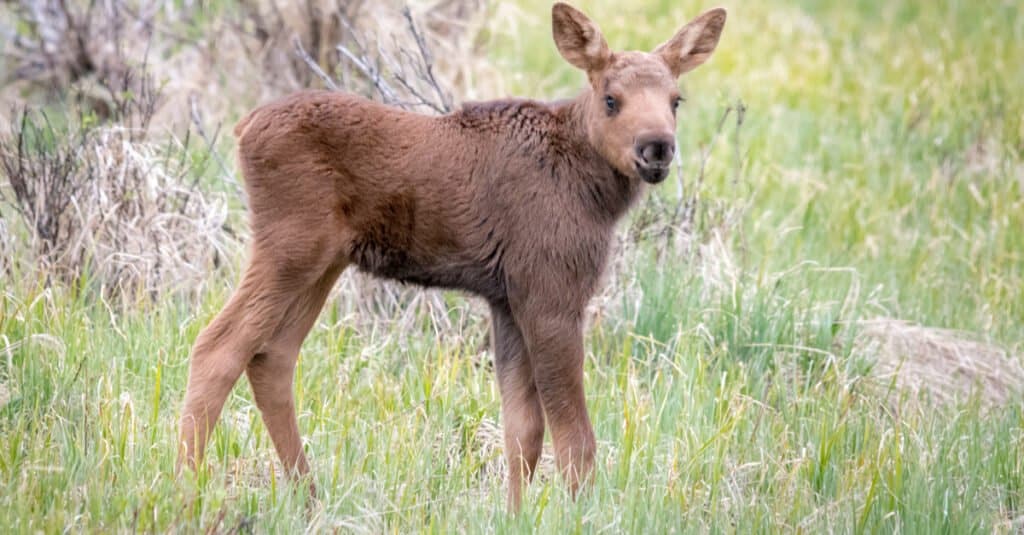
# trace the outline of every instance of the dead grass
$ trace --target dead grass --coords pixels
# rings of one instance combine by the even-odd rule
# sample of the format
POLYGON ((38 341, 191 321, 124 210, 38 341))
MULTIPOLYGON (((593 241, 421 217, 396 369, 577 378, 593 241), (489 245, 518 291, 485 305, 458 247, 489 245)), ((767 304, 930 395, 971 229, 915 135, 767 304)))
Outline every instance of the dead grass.
POLYGON ((177 160, 167 158, 160 153, 166 148, 149 143, 130 143, 114 129, 101 132, 95 154, 103 170, 75 201, 74 212, 78 237, 73 255, 90 256, 100 279, 123 290, 157 295, 166 290, 194 290, 202 287, 212 268, 223 259, 232 257, 238 250, 237 244, 226 226, 228 217, 227 201, 224 195, 202 191, 182 179, 177 160))
POLYGON ((871 375, 882 387, 894 386, 889 394, 891 401, 898 402, 905 395, 911 400, 931 403, 937 405, 950 405, 967 401, 975 398, 985 406, 999 406, 1018 401, 1024 392, 1024 369, 1021 356, 966 332, 921 326, 907 321, 889 318, 879 318, 861 322, 859 334, 854 345, 854 354, 873 363, 871 375))
MULTIPOLYGON (((476 457, 489 460, 480 467, 481 480, 499 478, 507 485, 507 460, 504 454, 504 438, 503 431, 500 425, 492 419, 485 417, 476 430, 475 438, 476 457)), ((546 440, 533 475, 534 481, 549 481, 557 478, 559 474, 551 440, 546 440)), ((611 446, 602 442, 601 446, 602 452, 606 457, 611 457, 611 446)))
POLYGON ((188 139, 181 141, 173 138, 161 143, 148 140, 145 130, 120 126, 95 127, 86 119, 68 127, 55 127, 45 115, 24 114, 18 124, 0 137, 0 159, 9 187, 0 190, 0 201, 25 231, 13 237, 21 244, 20 253, 9 260, 9 270, 28 278, 45 277, 45 283, 74 283, 86 275, 101 287, 103 295, 133 299, 143 295, 153 298, 169 290, 199 291, 213 266, 236 251, 235 242, 227 226, 228 208, 224 195, 203 191, 197 183, 209 158, 209 148, 190 148, 188 139))
POLYGON ((14 239, 9 228, 6 220, 0 218, 0 273, 9 274, 14 256, 14 239))

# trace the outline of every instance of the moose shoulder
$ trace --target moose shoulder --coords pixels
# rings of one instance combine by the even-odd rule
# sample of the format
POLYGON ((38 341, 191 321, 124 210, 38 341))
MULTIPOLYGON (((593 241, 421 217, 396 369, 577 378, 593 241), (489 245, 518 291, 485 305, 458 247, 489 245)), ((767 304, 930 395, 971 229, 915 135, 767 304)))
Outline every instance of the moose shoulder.
POLYGON ((699 16, 653 53, 610 51, 596 25, 573 7, 556 3, 552 13, 554 40, 562 56, 587 73, 590 84, 576 99, 548 104, 523 99, 468 104, 451 115, 433 117, 407 112, 339 92, 303 91, 257 108, 238 124, 239 160, 250 201, 252 249, 249 267, 231 299, 195 342, 181 426, 181 460, 193 465, 200 457, 226 397, 241 374, 246 372, 275 447, 289 473, 306 474, 309 469, 299 438, 291 393, 297 353, 338 275, 349 265, 375 275, 421 285, 461 289, 482 296, 490 305, 509 474, 509 505, 515 510, 539 456, 546 422, 553 436, 558 464, 574 493, 592 472, 595 443, 583 392, 583 311, 603 270, 615 224, 646 185, 664 181, 674 155, 676 112, 680 99, 675 78, 706 60, 714 49, 726 18, 719 8, 699 16))

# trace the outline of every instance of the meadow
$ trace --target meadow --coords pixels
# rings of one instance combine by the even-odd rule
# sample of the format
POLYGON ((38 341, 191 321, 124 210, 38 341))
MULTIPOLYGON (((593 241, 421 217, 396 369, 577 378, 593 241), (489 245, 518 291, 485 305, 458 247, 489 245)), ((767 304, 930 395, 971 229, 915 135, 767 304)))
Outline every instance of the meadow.
MULTIPOLYGON (((140 74, 101 96, 82 88, 90 80, 24 68, 26 51, 47 39, 28 2, 0 5, 3 162, 16 162, 18 130, 37 155, 55 155, 79 134, 89 154, 114 154, 74 173, 132 179, 112 197, 82 185, 49 242, 44 221, 19 201, 13 176, 51 177, 56 167, 0 168, 0 520, 4 532, 292 532, 583 533, 782 532, 1021 533, 1024 529, 1024 51, 1024 16, 1014 0, 720 2, 730 10, 725 32, 711 61, 683 78, 677 170, 622 222, 615 263, 590 312, 585 384, 599 447, 594 485, 575 501, 566 493, 547 452, 518 516, 506 513, 499 399, 490 359, 486 306, 459 293, 417 290, 346 274, 302 348, 295 387, 301 429, 320 495, 314 500, 284 477, 244 379, 230 396, 202 470, 175 475, 177 423, 193 339, 226 301, 245 262, 245 209, 229 130, 252 105, 298 87, 324 84, 294 53, 287 12, 274 27, 265 1, 259 19, 234 0, 208 2, 111 3, 141 40, 125 43, 124 64, 146 69, 161 94, 144 126, 146 87, 140 74)), ((436 52, 438 75, 457 101, 518 96, 545 99, 572 97, 586 78, 560 58, 550 38, 550 5, 534 0, 413 4, 436 52)), ((651 49, 710 4, 648 0, 631 4, 600 0, 577 4, 600 25, 613 49, 651 49)), ((406 30, 396 5, 319 2, 351 15, 366 42, 406 30)), ((330 61, 333 43, 311 41, 301 43, 341 86, 372 93, 372 84, 330 61)), ((72 149, 71 160, 95 161, 72 149)))

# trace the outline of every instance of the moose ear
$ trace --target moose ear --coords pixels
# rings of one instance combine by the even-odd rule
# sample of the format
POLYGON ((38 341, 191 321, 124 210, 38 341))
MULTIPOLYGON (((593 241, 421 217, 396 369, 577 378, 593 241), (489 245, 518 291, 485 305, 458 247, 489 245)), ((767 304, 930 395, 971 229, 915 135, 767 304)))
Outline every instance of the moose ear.
POLYGON ((717 44, 726 20, 726 10, 722 8, 714 8, 700 15, 684 26, 669 40, 655 49, 654 53, 660 55, 667 64, 674 76, 678 76, 699 66, 709 58, 717 44))
POLYGON ((552 16, 553 38, 560 53, 571 64, 589 73, 602 70, 607 66, 611 57, 611 52, 598 26, 580 11, 564 3, 555 3, 552 9, 552 16))

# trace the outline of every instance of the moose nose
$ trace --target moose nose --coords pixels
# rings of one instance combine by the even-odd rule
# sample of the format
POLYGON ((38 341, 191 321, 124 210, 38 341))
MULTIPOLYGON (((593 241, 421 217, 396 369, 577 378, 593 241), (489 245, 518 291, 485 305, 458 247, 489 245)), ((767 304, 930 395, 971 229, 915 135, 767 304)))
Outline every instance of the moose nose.
POLYGON ((636 146, 637 155, 644 165, 663 167, 668 165, 671 161, 674 155, 674 143, 673 139, 659 136, 655 138, 640 139, 636 146))

